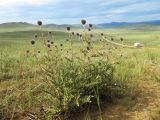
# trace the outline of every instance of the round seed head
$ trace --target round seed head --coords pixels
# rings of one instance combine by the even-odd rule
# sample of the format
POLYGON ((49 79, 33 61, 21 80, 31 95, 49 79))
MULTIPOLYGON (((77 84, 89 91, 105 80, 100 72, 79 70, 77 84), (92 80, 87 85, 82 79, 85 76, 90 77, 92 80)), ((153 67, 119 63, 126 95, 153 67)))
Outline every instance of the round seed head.
POLYGON ((115 40, 113 39, 115 38, 111 38, 111 41, 115 40))
POLYGON ((35 43, 34 39, 33 41, 32 39, 31 44, 34 45, 35 43))
POLYGON ((69 40, 70 39, 66 39, 67 43, 69 40))
POLYGON ((27 55, 30 51, 28 50, 26 50, 27 55))
POLYGON ((67 27, 67 31, 70 31, 71 28, 69 27, 67 27))
POLYGON ((93 34, 90 34, 91 39, 93 36, 93 34))
POLYGON ((50 35, 53 33, 50 31, 49 34, 50 35))
POLYGON ((61 47, 63 47, 63 44, 60 44, 61 47))
POLYGON ((81 37, 82 37, 82 34, 78 35, 81 37))
POLYGON ((51 44, 54 44, 53 40, 52 42, 51 40, 51 44))
POLYGON ((74 35, 74 32, 72 32, 72 35, 74 35))
POLYGON ((37 38, 38 36, 36 33, 34 37, 37 38))
POLYGON ((122 41, 125 39, 121 38, 119 39, 122 41))
POLYGON ((42 21, 37 21, 38 26, 42 26, 42 21))
POLYGON ((82 19, 81 22, 82 25, 85 25, 86 24, 86 20, 84 19, 82 19))
POLYGON ((47 47, 50 48, 52 46, 49 44, 47 44, 47 47))
POLYGON ((40 51, 37 52, 40 53, 40 51))
POLYGON ((88 52, 90 49, 91 48, 87 46, 86 48, 88 52))
POLYGON ((50 41, 51 40, 47 40, 48 44, 50 41))
POLYGON ((78 36, 81 34, 77 33, 77 37, 78 36))
POLYGON ((89 29, 88 27, 88 31, 91 31, 90 27, 89 29))
POLYGON ((102 36, 105 34, 101 33, 101 37, 102 36))
POLYGON ((89 27, 92 28, 94 26, 91 24, 89 24, 89 27))

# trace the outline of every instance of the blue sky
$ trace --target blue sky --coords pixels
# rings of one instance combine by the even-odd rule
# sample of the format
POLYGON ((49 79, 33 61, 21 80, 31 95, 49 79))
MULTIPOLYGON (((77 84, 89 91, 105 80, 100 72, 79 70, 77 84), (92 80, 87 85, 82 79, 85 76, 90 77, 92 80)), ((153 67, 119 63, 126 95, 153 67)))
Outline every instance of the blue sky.
POLYGON ((55 23, 60 24, 71 23, 75 24, 79 23, 80 19, 84 18, 85 19, 91 23, 103 23, 116 21, 117 22, 133 22, 138 21, 159 20, 160 18, 160 0, 0 0, 0 23, 8 22, 12 22, 13 21, 18 22, 20 21, 25 22, 36 23, 37 20, 41 20, 45 23, 55 23))

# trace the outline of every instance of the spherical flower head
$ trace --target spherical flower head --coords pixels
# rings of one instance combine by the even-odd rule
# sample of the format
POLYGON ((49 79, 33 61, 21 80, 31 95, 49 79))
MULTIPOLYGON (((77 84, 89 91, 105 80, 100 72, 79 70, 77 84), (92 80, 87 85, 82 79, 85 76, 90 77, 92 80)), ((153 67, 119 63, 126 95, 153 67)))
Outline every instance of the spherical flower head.
POLYGON ((82 34, 80 34, 79 37, 82 37, 82 34))
POLYGON ((51 44, 54 44, 53 40, 52 42, 51 40, 51 44))
POLYGON ((63 44, 60 44, 61 47, 63 47, 63 44))
POLYGON ((31 44, 34 45, 35 43, 34 39, 33 41, 32 39, 31 44))
POLYGON ((69 27, 67 27, 67 31, 70 31, 71 28, 69 27))
POLYGON ((122 41, 125 39, 121 38, 119 39, 122 41))
POLYGON ((81 34, 77 33, 77 37, 78 36, 81 34))
POLYGON ((90 27, 89 29, 88 27, 88 31, 91 31, 90 27))
POLYGON ((52 46, 49 44, 47 44, 47 47, 50 48, 52 46))
POLYGON ((49 34, 50 35, 53 33, 50 31, 49 34))
POLYGON ((86 24, 86 20, 84 19, 82 19, 81 22, 82 25, 85 25, 86 24))
POLYGON ((113 39, 115 38, 111 38, 111 41, 115 40, 113 39))
POLYGON ((74 35, 74 32, 72 32, 72 35, 74 35))
POLYGON ((89 24, 89 27, 92 28, 94 26, 91 24, 89 24))
POLYGON ((37 38, 38 36, 36 33, 34 37, 37 38))
POLYGON ((38 26, 42 26, 42 21, 37 21, 38 26))
POLYGON ((91 42, 88 42, 88 45, 91 45, 91 42))
POLYGON ((101 37, 102 36, 105 34, 101 33, 101 37))
POLYGON ((93 34, 90 34, 91 39, 93 36, 93 34))
POLYGON ((40 53, 40 51, 37 52, 40 53))
POLYGON ((27 55, 29 53, 31 52, 28 50, 26 50, 27 55))
POLYGON ((91 48, 87 46, 86 48, 88 52, 90 49, 91 48))

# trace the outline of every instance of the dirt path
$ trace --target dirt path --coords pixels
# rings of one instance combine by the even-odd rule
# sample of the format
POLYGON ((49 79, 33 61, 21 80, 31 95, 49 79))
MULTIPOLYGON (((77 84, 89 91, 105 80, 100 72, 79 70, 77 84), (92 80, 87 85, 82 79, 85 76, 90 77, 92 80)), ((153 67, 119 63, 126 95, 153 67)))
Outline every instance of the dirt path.
MULTIPOLYGON (((102 117, 103 115, 103 120, 160 120, 160 84, 157 83, 152 81, 138 81, 138 87, 136 90, 137 94, 136 92, 135 96, 134 96, 122 99, 120 99, 118 103, 115 105, 109 105, 103 106, 103 110, 102 117)), ((94 119, 97 116, 93 116, 94 119)))

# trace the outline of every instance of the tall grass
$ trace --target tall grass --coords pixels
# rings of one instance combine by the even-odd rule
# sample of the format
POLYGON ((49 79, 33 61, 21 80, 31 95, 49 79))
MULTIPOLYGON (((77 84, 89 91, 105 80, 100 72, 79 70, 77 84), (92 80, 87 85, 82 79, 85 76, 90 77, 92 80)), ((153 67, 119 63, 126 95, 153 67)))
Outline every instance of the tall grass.
POLYGON ((92 103, 94 103, 98 106, 100 115, 101 117, 101 101, 104 95, 108 99, 112 98, 115 99, 114 94, 126 94, 130 88, 128 86, 129 81, 139 79, 147 79, 152 78, 159 81, 159 77, 158 73, 159 67, 155 67, 158 63, 157 53, 151 53, 147 51, 139 50, 131 50, 124 48, 118 48, 114 46, 106 44, 104 40, 107 38, 104 33, 95 38, 92 32, 92 25, 86 25, 86 21, 83 20, 82 23, 84 30, 76 32, 69 27, 67 27, 67 34, 64 39, 67 39, 66 44, 55 41, 56 36, 51 32, 43 32, 42 24, 38 23, 40 30, 39 34, 35 34, 28 46, 28 49, 21 54, 20 57, 14 57, 6 52, 2 52, 0 60, 0 80, 1 84, 0 93, 0 118, 5 119, 17 119, 26 118, 47 120, 62 119, 70 119, 74 112, 82 111, 92 103), (75 44, 74 39, 78 39, 79 45, 75 44), (97 46, 93 43, 100 44, 97 46))

